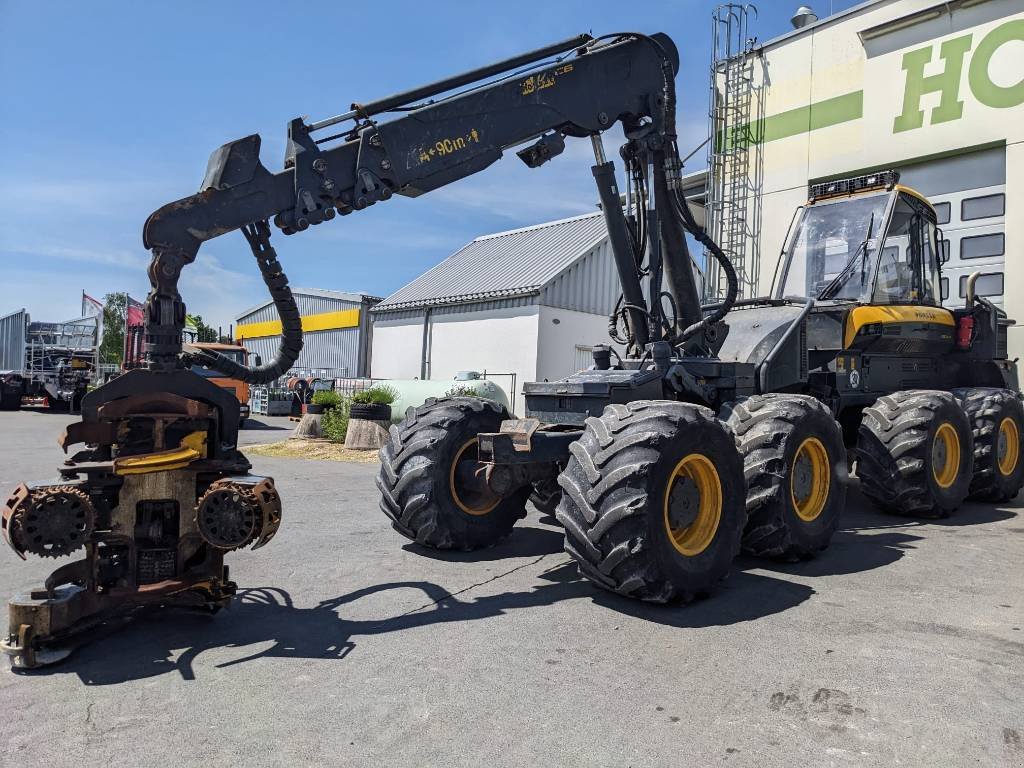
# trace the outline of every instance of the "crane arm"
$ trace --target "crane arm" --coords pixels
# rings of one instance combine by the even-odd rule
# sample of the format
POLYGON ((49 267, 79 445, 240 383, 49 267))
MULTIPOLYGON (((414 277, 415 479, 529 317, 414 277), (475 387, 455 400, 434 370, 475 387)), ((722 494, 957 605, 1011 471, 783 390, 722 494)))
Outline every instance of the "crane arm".
MULTIPOLYGON (((183 367, 181 338, 186 313, 176 285, 182 268, 194 260, 203 242, 240 228, 248 239, 283 322, 282 347, 275 361, 251 370, 221 356, 193 352, 190 359, 254 383, 276 379, 295 361, 301 348, 301 323, 284 274, 269 241, 270 222, 289 235, 399 195, 416 197, 476 173, 496 162, 506 149, 540 139, 517 154, 533 168, 562 152, 565 136, 595 137, 619 123, 629 137, 641 138, 659 158, 674 158, 674 81, 679 56, 669 37, 626 34, 597 39, 584 35, 366 105, 353 104, 350 113, 310 124, 298 117, 289 123, 284 170, 273 173, 260 162, 260 136, 255 134, 228 143, 212 152, 200 192, 160 207, 145 222, 143 240, 153 256, 149 271, 152 286, 146 305, 146 352, 150 370, 172 370, 183 367), (466 85, 469 89, 434 101, 428 99, 466 85), (352 121, 345 131, 333 127, 352 121)), ((646 341, 654 325, 642 297, 635 263, 618 248, 616 254, 632 331, 646 341)), ((670 281, 685 272, 684 296, 674 303, 700 312, 688 267, 669 275, 670 281)), ((619 196, 610 164, 600 155, 597 167, 605 166, 603 200, 619 196)), ((610 229, 620 229, 618 243, 626 223, 619 210, 614 215, 604 206, 610 229)), ((661 215, 676 218, 670 205, 661 215)), ((678 178, 679 167, 665 164, 678 178)))

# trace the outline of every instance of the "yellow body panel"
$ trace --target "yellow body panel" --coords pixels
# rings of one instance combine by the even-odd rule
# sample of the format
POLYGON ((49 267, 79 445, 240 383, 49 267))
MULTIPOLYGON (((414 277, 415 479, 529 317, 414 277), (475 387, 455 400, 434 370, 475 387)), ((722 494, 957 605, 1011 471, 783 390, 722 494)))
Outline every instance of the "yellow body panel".
MULTIPOLYGON (((303 331, 307 332, 358 327, 360 320, 360 308, 348 309, 305 316, 301 318, 303 331)), ((236 327, 237 339, 276 336, 282 334, 282 325, 279 320, 253 323, 241 324, 236 327)))
POLYGON ((866 325, 896 323, 930 323, 953 327, 955 323, 953 313, 943 308, 913 305, 909 306, 894 306, 857 306, 848 313, 845 322, 844 347, 849 348, 861 328, 866 325))
POLYGON ((206 442, 207 436, 205 432, 197 431, 186 436, 178 448, 136 456, 114 459, 114 472, 119 475, 131 475, 183 469, 197 459, 206 458, 206 442))

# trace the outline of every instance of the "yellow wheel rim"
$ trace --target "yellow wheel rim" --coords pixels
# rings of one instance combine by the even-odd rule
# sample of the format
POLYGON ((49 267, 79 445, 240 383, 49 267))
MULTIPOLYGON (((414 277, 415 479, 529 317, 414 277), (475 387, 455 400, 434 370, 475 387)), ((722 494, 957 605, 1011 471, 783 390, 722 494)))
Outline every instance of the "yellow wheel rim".
POLYGON ((945 489, 951 487, 955 481, 959 472, 961 460, 960 455, 960 441, 955 429, 950 423, 945 422, 940 425, 935 434, 932 447, 932 471, 935 481, 939 487, 945 489))
POLYGON ((664 523, 669 539, 677 551, 684 556, 691 557, 701 554, 713 541, 718 529, 722 514, 723 494, 718 472, 709 458, 702 454, 693 453, 686 456, 678 462, 668 481, 664 496, 664 523))
POLYGON ((451 464, 449 475, 449 484, 451 496, 456 505, 467 514, 475 516, 483 516, 494 510, 502 499, 492 492, 485 483, 476 481, 475 471, 479 466, 477 459, 467 452, 477 444, 478 440, 475 436, 469 440, 460 448, 451 464))
POLYGON ((790 487, 792 504, 798 517, 803 521, 811 522, 817 519, 823 511, 829 495, 831 478, 831 466, 827 450, 817 437, 808 437, 801 443, 794 456, 790 474, 790 487))
POLYGON ((1020 453, 1020 433, 1016 421, 1011 417, 1006 417, 1001 421, 997 437, 997 465, 1001 474, 1005 476, 1011 475, 1017 467, 1020 453))

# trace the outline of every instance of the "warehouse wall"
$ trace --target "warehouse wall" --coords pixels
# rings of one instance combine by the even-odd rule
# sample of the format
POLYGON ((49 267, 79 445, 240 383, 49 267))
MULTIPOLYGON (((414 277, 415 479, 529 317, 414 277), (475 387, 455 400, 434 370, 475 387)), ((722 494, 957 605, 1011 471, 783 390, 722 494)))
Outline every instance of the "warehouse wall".
MULTIPOLYGON (((1005 256, 1005 305, 1013 317, 1024 318, 1024 223, 1024 161, 1024 8, 1019 0, 994 0, 944 8, 932 18, 906 19, 911 13, 938 8, 935 0, 903 0, 876 4, 766 46, 762 71, 766 89, 763 154, 764 172, 760 279, 763 293, 770 287, 779 250, 796 207, 805 202, 807 182, 884 168, 902 168, 920 174, 920 164, 994 147, 1005 154, 1006 176, 1005 256)), ((1010 357, 1024 355, 1024 328, 1010 328, 1010 357)), ((938 188, 926 192, 933 197, 955 191, 938 188)))
POLYGON ((405 313, 403 317, 392 319, 374 320, 372 344, 371 367, 370 375, 374 378, 411 379, 420 378, 423 315, 419 313, 405 313))
MULTIPOLYGON (((499 306, 467 311, 475 305, 466 305, 447 311, 439 308, 432 311, 428 330, 428 378, 435 380, 452 380, 459 371, 473 370, 490 374, 516 373, 516 393, 510 392, 510 377, 494 376, 494 381, 506 391, 517 413, 521 413, 524 403, 520 393, 522 381, 535 380, 537 374, 538 324, 538 306, 521 304, 517 306, 499 306)), ((375 320, 373 337, 372 376, 376 378, 419 378, 423 331, 423 313, 419 310, 396 319, 375 320)))
MULTIPOLYGON (((332 328, 325 330, 306 330, 303 335, 304 343, 302 351, 293 367, 300 369, 323 369, 336 376, 360 376, 368 374, 366 361, 361 359, 361 354, 364 358, 368 349, 362 349, 369 322, 367 307, 361 304, 333 297, 302 293, 300 289, 293 292, 302 318, 340 312, 358 312, 358 325, 352 327, 332 328)), ((280 341, 280 335, 267 335, 249 336, 246 328, 279 321, 275 307, 270 303, 237 318, 238 328, 236 333, 249 351, 260 355, 265 364, 276 356, 280 341)))
MULTIPOLYGON (((303 349, 294 367, 299 368, 315 368, 338 369, 338 376, 359 376, 358 368, 360 332, 357 328, 311 332, 304 332, 303 337, 303 349)), ((252 353, 260 354, 265 364, 275 357, 280 343, 280 336, 243 339, 244 346, 252 353)))
POLYGON ((608 333, 608 321, 606 316, 541 305, 539 317, 537 379, 551 381, 571 375, 592 365, 592 357, 590 351, 595 344, 610 344, 608 333))

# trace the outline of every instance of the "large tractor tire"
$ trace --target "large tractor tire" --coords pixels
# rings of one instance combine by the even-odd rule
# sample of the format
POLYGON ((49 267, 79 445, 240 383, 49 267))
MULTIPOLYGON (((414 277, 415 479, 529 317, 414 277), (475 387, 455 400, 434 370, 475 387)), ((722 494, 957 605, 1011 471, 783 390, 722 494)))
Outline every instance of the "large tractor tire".
POLYGON ((743 550, 752 555, 797 561, 828 547, 845 506, 847 481, 846 453, 841 428, 826 406, 813 397, 788 394, 769 394, 755 396, 727 406, 722 415, 737 436, 747 485, 747 520, 742 543, 743 550))
POLYGON ((968 495, 973 469, 972 435, 967 416, 960 404, 950 392, 923 390, 909 390, 881 397, 870 407, 865 409, 859 430, 857 448, 857 471, 864 494, 881 509, 894 514, 935 518, 947 516, 961 505, 968 495))
POLYGON ((380 451, 381 469, 376 483, 382 495, 380 506, 398 532, 422 545, 440 549, 474 550, 494 545, 510 533, 516 521, 526 515, 525 507, 531 488, 526 486, 504 499, 493 494, 484 482, 477 457, 478 434, 498 431, 502 420, 510 417, 502 407, 491 401, 474 397, 454 397, 428 401, 422 406, 410 410, 400 424, 391 426, 388 440, 380 451))
POLYGON ((637 401, 626 405, 608 405, 600 418, 588 418, 583 436, 570 446, 572 457, 558 480, 564 492, 555 516, 566 530, 565 550, 577 561, 580 572, 599 586, 622 595, 653 602, 687 600, 710 591, 727 573, 739 549, 745 517, 743 465, 732 433, 709 409, 672 401, 637 401))
POLYGON ((970 422, 974 446, 974 468, 969 497, 980 500, 999 502, 1014 499, 1024 485, 1024 410, 1019 394, 1010 390, 978 387, 955 390, 954 394, 959 398, 970 422))

